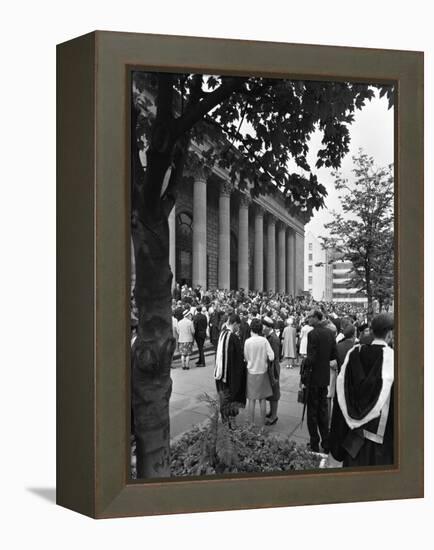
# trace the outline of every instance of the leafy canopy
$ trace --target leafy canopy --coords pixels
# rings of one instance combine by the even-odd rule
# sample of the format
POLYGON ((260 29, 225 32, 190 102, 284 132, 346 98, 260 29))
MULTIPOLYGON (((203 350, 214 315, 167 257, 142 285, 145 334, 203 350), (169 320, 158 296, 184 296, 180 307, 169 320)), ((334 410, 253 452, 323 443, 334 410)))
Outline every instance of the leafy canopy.
MULTIPOLYGON (((315 167, 338 168, 350 145, 350 128, 356 110, 363 108, 375 95, 375 86, 359 83, 293 80, 256 77, 209 76, 197 74, 179 74, 134 72, 134 102, 140 112, 137 124, 137 139, 142 149, 147 142, 152 147, 158 135, 158 148, 165 144, 175 151, 187 133, 190 141, 186 165, 191 168, 197 165, 211 169, 216 166, 228 171, 232 182, 242 190, 248 188, 253 196, 272 193, 277 189, 282 192, 290 209, 301 210, 308 219, 314 210, 324 206, 325 188, 318 180, 307 160, 311 135, 318 128, 322 133, 322 148, 318 151, 315 167), (289 159, 294 160, 301 173, 291 173, 288 168, 289 159)), ((393 102, 393 87, 379 86, 380 96, 387 94, 390 107, 393 102)))
POLYGON ((324 226, 330 231, 330 237, 323 238, 324 246, 335 250, 343 260, 352 262, 353 268, 348 286, 355 287, 368 294, 368 300, 378 299, 381 304, 392 297, 393 293, 394 243, 393 233, 394 213, 394 197, 392 165, 378 169, 374 164, 374 159, 359 150, 358 156, 353 157, 354 167, 352 180, 345 179, 341 174, 335 172, 335 186, 339 191, 343 214, 333 212, 333 220, 324 226))

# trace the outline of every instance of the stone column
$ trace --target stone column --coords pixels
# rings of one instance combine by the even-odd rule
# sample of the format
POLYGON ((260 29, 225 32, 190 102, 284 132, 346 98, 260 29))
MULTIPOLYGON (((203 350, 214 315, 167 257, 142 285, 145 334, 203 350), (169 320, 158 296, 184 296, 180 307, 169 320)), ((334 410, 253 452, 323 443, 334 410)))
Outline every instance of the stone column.
POLYGON ((239 211, 239 223, 238 246, 238 287, 247 290, 249 289, 249 236, 248 231, 249 227, 248 214, 250 199, 248 195, 242 194, 240 198, 239 211))
POLYGON ((263 291, 263 209, 257 205, 255 213, 255 233, 254 256, 254 290, 259 291, 263 291))
POLYGON ((193 191, 193 269, 192 280, 193 286, 200 285, 204 288, 206 288, 207 279, 206 268, 207 263, 206 258, 207 243, 206 226, 207 203, 206 194, 206 179, 204 173, 197 173, 195 176, 193 191))
POLYGON ((280 221, 278 228, 278 291, 284 293, 286 292, 286 241, 285 243, 286 235, 286 226, 280 221))
POLYGON ((276 244, 275 237, 276 221, 273 216, 269 215, 268 217, 267 234, 267 286, 268 286, 267 290, 272 291, 276 290, 276 244))
POLYGON ((287 266, 286 278, 287 280, 287 288, 286 292, 294 297, 295 293, 295 233, 292 228, 288 228, 287 239, 287 256, 286 254, 287 266))
POLYGON ((230 200, 231 186, 229 182, 223 182, 220 187, 219 204, 219 234, 218 241, 219 245, 218 268, 218 287, 221 289, 230 289, 230 200))
POLYGON ((176 206, 174 205, 170 213, 168 218, 169 230, 169 262, 171 270, 173 275, 172 284, 172 290, 176 284, 176 206))

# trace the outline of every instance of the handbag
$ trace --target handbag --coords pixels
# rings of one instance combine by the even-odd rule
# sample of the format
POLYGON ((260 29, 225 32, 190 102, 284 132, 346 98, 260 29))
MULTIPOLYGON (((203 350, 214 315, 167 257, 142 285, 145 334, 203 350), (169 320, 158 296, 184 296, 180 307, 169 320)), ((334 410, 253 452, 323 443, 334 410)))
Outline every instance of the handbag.
POLYGON ((307 361, 305 357, 301 363, 300 370, 300 384, 304 386, 309 386, 311 376, 311 372, 312 370, 310 365, 307 361))
POLYGON ((297 398, 297 402, 301 404, 305 404, 307 401, 307 392, 305 387, 300 387, 300 388, 298 391, 297 398))

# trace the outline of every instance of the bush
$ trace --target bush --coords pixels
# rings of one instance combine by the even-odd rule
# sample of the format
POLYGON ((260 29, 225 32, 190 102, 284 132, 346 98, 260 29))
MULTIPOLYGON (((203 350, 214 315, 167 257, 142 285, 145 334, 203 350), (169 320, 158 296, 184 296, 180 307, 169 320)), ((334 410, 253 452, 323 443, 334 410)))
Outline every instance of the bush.
POLYGON ((195 427, 178 439, 171 447, 171 476, 205 475, 242 472, 281 472, 295 470, 319 469, 321 457, 311 452, 304 446, 298 445, 293 441, 269 435, 266 431, 249 424, 237 426, 230 428, 228 424, 220 422, 217 402, 206 396, 202 399, 207 401, 211 410, 210 422, 204 427, 195 427))

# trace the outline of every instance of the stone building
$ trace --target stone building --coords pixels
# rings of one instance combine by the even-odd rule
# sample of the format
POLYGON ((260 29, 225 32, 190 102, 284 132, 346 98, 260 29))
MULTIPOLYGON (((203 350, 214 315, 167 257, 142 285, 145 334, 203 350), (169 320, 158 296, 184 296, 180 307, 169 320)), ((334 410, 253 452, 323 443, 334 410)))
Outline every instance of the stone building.
MULTIPOLYGON (((169 217, 170 243, 170 263, 173 274, 173 282, 186 283, 190 286, 200 285, 204 288, 239 289, 265 291, 278 291, 293 295, 302 293, 304 285, 304 225, 308 221, 302 212, 293 207, 290 214, 282 196, 279 192, 251 200, 249 194, 238 190, 230 184, 229 175, 215 166, 210 177, 206 177, 200 169, 184 179, 178 192, 176 204, 169 217)), ((194 142, 191 146, 199 156, 211 143, 199 145, 194 142)), ((148 89, 140 92, 149 102, 154 103, 154 97, 148 89)), ((142 165, 146 168, 146 147, 141 153, 142 165)), ((132 289, 134 286, 134 258, 132 252, 132 289)), ((227 143, 223 135, 218 140, 221 146, 225 147, 227 143)), ((203 129, 206 142, 206 124, 203 129)), ((150 113, 156 109, 151 105, 150 113)), ((212 146, 218 145, 213 141, 212 146)))
POLYGON ((204 288, 237 289, 284 292, 293 296, 302 292, 304 284, 304 220, 302 215, 290 214, 280 193, 258 197, 252 201, 248 194, 240 191, 230 185, 228 176, 216 167, 208 178, 199 171, 183 181, 175 207, 169 217, 170 239, 170 262, 175 281, 193 286, 200 285, 204 288))

